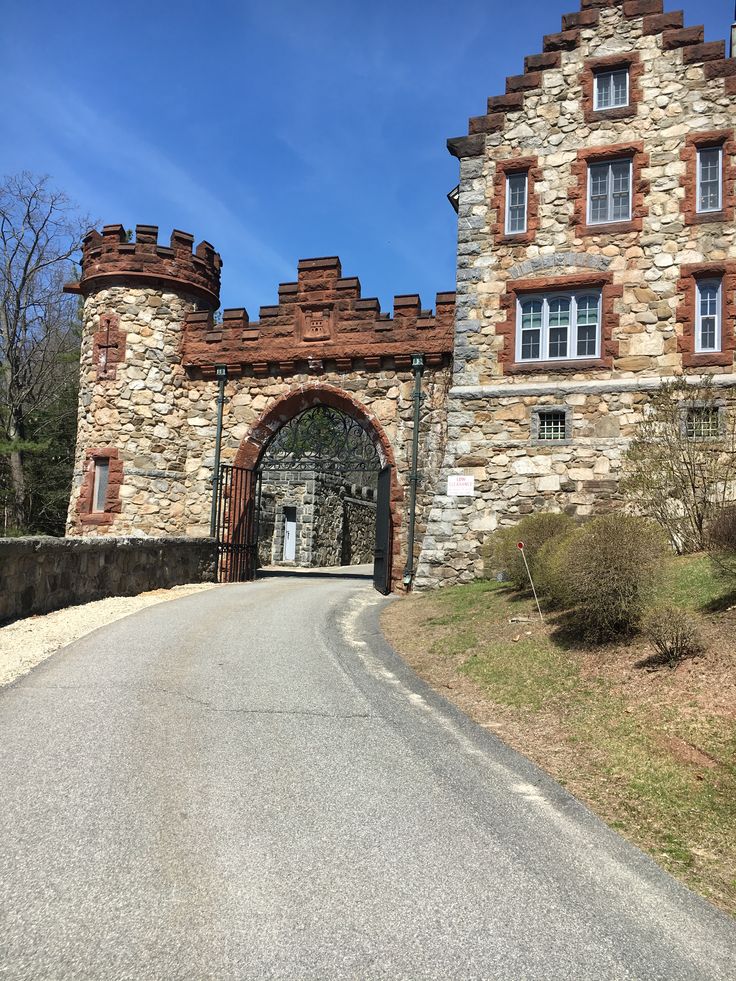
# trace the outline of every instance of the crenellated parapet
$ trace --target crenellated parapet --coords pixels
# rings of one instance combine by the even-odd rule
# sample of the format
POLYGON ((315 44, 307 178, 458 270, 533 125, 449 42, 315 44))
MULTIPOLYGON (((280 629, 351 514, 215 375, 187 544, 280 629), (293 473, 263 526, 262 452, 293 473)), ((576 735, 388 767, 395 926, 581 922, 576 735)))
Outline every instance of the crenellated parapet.
POLYGON ((560 68, 563 53, 575 50, 580 45, 584 31, 597 28, 602 9, 618 7, 626 19, 641 18, 642 32, 645 36, 660 35, 663 52, 681 50, 683 66, 702 65, 706 80, 725 79, 725 92, 730 95, 736 95, 736 59, 726 57, 726 41, 704 42, 704 26, 684 27, 683 11, 664 12, 663 0, 581 0, 580 10, 562 16, 561 32, 544 36, 542 52, 525 57, 523 74, 507 77, 505 94, 488 97, 486 113, 469 119, 468 135, 449 139, 447 145, 450 153, 459 158, 478 157, 484 153, 486 134, 504 132, 508 116, 524 112, 526 95, 538 95, 546 71, 560 68))
POLYGON ((173 231, 168 245, 158 244, 158 226, 136 225, 135 239, 131 240, 121 224, 105 225, 101 233, 96 230, 89 231, 83 242, 81 263, 82 273, 80 281, 66 287, 67 291, 87 295, 91 292, 116 283, 143 285, 158 287, 163 286, 190 293, 204 299, 213 310, 219 305, 220 278, 222 263, 220 256, 209 242, 203 241, 194 248, 194 237, 189 233, 177 230, 173 231))
POLYGON ((360 282, 356 277, 343 277, 339 257, 326 257, 300 260, 297 281, 279 285, 277 305, 260 307, 259 321, 251 323, 247 311, 241 308, 225 310, 219 324, 208 311, 189 313, 185 323, 182 357, 184 365, 207 376, 213 374, 215 364, 226 364, 231 374, 250 372, 256 376, 293 374, 304 370, 320 374, 328 365, 339 371, 351 371, 357 363, 370 370, 376 370, 390 363, 401 369, 410 367, 412 354, 423 354, 428 365, 440 366, 449 362, 453 348, 455 293, 439 293, 436 298, 436 311, 422 309, 419 295, 401 295, 394 298, 393 315, 382 312, 377 298, 362 298, 360 282))

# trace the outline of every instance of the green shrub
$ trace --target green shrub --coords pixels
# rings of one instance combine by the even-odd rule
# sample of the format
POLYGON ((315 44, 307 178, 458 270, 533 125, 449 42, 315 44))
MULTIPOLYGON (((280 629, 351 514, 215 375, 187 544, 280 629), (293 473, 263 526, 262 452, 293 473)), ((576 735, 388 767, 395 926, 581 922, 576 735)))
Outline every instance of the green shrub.
POLYGON ((563 546, 554 568, 554 577, 559 580, 558 588, 565 597, 565 605, 575 609, 569 623, 575 635, 591 642, 604 642, 634 632, 662 575, 666 544, 661 530, 652 522, 625 514, 615 513, 594 519, 587 524, 563 546))
POLYGON ((558 513, 541 513, 526 516, 514 526, 503 528, 496 532, 492 539, 490 559, 496 571, 504 571, 517 589, 529 589, 529 581, 521 552, 517 546, 520 541, 524 541, 526 558, 532 573, 536 580, 536 567, 538 555, 545 544, 553 539, 570 534, 575 527, 573 520, 567 515, 558 513))
POLYGON ((705 648, 701 635, 698 620, 690 613, 680 608, 668 605, 651 609, 643 617, 641 627, 643 633, 652 644, 662 660, 670 664, 675 664, 682 660, 702 653, 705 648))
POLYGON ((545 542, 539 550, 535 560, 535 585, 539 596, 544 598, 545 604, 548 608, 562 610, 570 608, 574 603, 574 593, 570 587, 566 569, 568 551, 574 548, 582 533, 582 528, 575 528, 545 542))
POLYGON ((720 511, 709 528, 708 543, 711 556, 719 572, 731 577, 736 577, 736 506, 729 506, 720 511))

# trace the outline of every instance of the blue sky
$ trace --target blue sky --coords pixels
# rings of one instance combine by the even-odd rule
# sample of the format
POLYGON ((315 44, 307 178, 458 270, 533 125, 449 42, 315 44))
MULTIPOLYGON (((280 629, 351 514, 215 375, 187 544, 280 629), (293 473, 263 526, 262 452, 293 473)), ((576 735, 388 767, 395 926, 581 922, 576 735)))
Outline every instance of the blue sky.
MULTIPOLYGON (((420 292, 425 306, 434 305, 434 292, 454 288, 455 216, 445 195, 457 182, 457 162, 446 153, 445 139, 466 133, 468 116, 483 113, 487 96, 503 92, 505 75, 522 72, 524 55, 540 52, 542 35, 559 30, 561 14, 579 8, 579 0, 525 0, 514 4, 497 0, 330 1, 178 0, 120 0, 116 3, 46 0, 3 0, 3 33, 0 37, 0 79, 4 94, 0 173, 27 169, 49 175, 101 223, 159 224, 164 241, 174 226, 211 241, 223 256, 223 306, 246 306, 255 321, 260 305, 275 302, 278 282, 294 279, 297 258, 339 253, 345 275, 359 275, 365 296, 377 295, 388 310, 394 293, 420 292)), ((666 9, 685 7, 687 25, 705 23, 708 40, 727 37, 733 9, 732 0, 674 0, 666 9)))

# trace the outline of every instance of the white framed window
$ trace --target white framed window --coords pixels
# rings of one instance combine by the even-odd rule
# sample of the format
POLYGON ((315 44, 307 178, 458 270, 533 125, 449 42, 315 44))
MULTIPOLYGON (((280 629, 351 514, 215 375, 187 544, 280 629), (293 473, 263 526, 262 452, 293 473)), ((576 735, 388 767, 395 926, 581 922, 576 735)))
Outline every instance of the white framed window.
POLYGON ((594 359, 600 357, 601 317, 602 294, 600 290, 587 290, 573 293, 556 293, 520 297, 517 302, 516 360, 520 362, 594 359))
POLYGON ((627 67, 610 71, 596 72, 594 76, 594 107, 595 111, 608 109, 625 107, 629 105, 629 71, 627 67))
POLYGON ((722 210, 722 147, 717 147, 698 148, 697 157, 697 213, 703 213, 715 212, 722 210))
POLYGON ((590 164, 588 172, 588 225, 601 224, 631 220, 632 159, 623 159, 590 164))
POLYGON ((106 496, 109 478, 109 460, 105 458, 99 458, 94 460, 94 478, 92 504, 92 512, 104 512, 106 496))
POLYGON ((506 235, 523 234, 527 229, 527 201, 528 175, 525 171, 520 173, 506 175, 506 202, 505 231, 506 235))
POLYGON ((717 280, 699 280, 696 284, 696 322, 695 353, 702 353, 717 352, 721 350, 722 323, 722 281, 717 280))

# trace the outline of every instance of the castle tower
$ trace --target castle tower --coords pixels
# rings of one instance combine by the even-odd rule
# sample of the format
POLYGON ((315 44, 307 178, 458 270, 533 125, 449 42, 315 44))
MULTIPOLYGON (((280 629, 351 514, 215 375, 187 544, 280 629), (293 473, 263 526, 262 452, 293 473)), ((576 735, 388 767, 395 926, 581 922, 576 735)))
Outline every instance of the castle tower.
MULTIPOLYGON (((193 236, 175 229, 167 246, 159 245, 157 226, 138 225, 132 242, 122 225, 106 225, 101 233, 92 230, 83 241, 81 281, 66 288, 83 296, 83 334, 81 350, 78 431, 74 478, 67 525, 68 535, 207 535, 209 518, 205 503, 188 504, 192 484, 203 483, 199 500, 205 499, 213 461, 188 456, 186 430, 196 426, 198 392, 187 387, 180 353, 184 320, 192 313, 202 311, 211 315, 219 305, 221 259, 210 244, 202 241, 193 251, 193 236)), ((209 427, 211 414, 208 410, 201 424, 209 427)))

